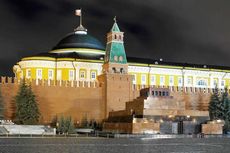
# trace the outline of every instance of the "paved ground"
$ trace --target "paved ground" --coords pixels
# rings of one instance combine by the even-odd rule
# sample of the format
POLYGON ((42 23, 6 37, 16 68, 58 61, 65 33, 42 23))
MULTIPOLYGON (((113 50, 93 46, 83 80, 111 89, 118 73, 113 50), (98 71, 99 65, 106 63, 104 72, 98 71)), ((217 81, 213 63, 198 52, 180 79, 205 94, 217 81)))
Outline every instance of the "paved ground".
POLYGON ((135 138, 136 139, 117 138, 113 139, 97 138, 0 138, 0 153, 151 153, 212 153, 230 153, 230 138, 205 138, 201 139, 197 138, 161 139, 135 138))

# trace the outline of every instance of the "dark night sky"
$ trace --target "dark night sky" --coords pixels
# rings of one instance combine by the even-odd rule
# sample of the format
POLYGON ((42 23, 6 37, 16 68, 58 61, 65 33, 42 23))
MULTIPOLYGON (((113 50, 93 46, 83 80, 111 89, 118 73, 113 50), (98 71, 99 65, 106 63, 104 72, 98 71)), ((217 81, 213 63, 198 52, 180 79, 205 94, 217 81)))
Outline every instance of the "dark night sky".
POLYGON ((1 0, 0 5, 0 45, 1 49, 0 62, 0 75, 12 75, 12 66, 22 57, 48 51, 64 36, 78 26, 78 19, 74 14, 74 10, 78 8, 83 8, 83 25, 87 28, 89 33, 97 38, 102 42, 105 43, 106 34, 110 29, 113 23, 113 17, 116 15, 121 30, 125 32, 125 44, 127 56, 144 57, 155 59, 163 58, 164 61, 181 62, 230 66, 230 21, 229 17, 230 13, 230 0, 81 0, 8 0, 1 0))

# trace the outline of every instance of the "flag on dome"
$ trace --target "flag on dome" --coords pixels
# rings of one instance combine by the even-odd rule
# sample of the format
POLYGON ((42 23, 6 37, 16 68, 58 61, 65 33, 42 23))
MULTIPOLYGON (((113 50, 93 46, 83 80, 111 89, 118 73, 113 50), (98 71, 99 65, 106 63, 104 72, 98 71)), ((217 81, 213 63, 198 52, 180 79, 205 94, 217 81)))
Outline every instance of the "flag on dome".
POLYGON ((81 16, 81 9, 77 9, 76 11, 75 9, 75 15, 77 16, 81 16))

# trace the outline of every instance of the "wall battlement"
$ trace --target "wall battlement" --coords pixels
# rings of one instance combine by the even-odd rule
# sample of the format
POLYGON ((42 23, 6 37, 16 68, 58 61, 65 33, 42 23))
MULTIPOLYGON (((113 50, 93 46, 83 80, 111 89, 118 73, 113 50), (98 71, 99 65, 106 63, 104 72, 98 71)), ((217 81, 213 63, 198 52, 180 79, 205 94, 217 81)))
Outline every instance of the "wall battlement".
MULTIPOLYGON (((26 82, 30 83, 33 86, 52 86, 67 87, 71 87, 78 88, 76 87, 91 88, 98 88, 101 86, 98 81, 85 81, 81 80, 69 81, 62 81, 48 80, 44 80, 36 79, 38 80, 30 79, 26 79, 26 82)), ((194 93, 203 93, 212 94, 214 90, 214 88, 205 88, 189 87, 171 86, 155 86, 141 85, 133 84, 133 91, 138 91, 142 89, 151 87, 152 88, 165 88, 169 89, 170 92, 175 92, 194 93)), ((0 84, 5 84, 5 85, 9 84, 13 84, 17 85, 21 83, 19 82, 22 82, 22 79, 18 79, 14 77, 1 76, 0 79, 0 84)), ((224 89, 220 89, 219 88, 220 92, 224 92, 224 89)), ((227 91, 230 93, 230 90, 227 91)))
MULTIPOLYGON (((142 85, 138 85, 134 84, 133 86, 133 90, 140 90, 146 88, 156 88, 169 89, 170 92, 174 92, 187 93, 203 93, 212 94, 214 92, 214 88, 202 88, 192 87, 188 87, 172 86, 156 86, 152 85, 154 86, 142 85)), ((224 92, 224 89, 219 89, 220 92, 224 92)), ((230 90, 228 90, 228 93, 230 93, 230 90)))
MULTIPOLYGON (((25 81, 32 85, 33 86, 51 86, 68 87, 75 87, 75 88, 79 87, 92 88, 96 88, 100 87, 98 81, 62 81, 46 80, 42 80, 36 79, 38 80, 30 79, 26 79, 25 81)), ((5 85, 9 84, 13 84, 17 85, 24 80, 10 77, 3 76, 1 77, 0 78, 0 84, 5 84, 5 85)))

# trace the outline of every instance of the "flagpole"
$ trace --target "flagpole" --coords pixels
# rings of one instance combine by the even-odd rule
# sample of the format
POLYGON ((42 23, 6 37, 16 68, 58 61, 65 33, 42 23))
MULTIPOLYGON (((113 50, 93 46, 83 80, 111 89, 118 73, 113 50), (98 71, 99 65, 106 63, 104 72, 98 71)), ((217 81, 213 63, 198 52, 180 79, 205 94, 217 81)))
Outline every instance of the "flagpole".
POLYGON ((82 9, 79 10, 81 10, 80 19, 80 26, 82 26, 82 9))

